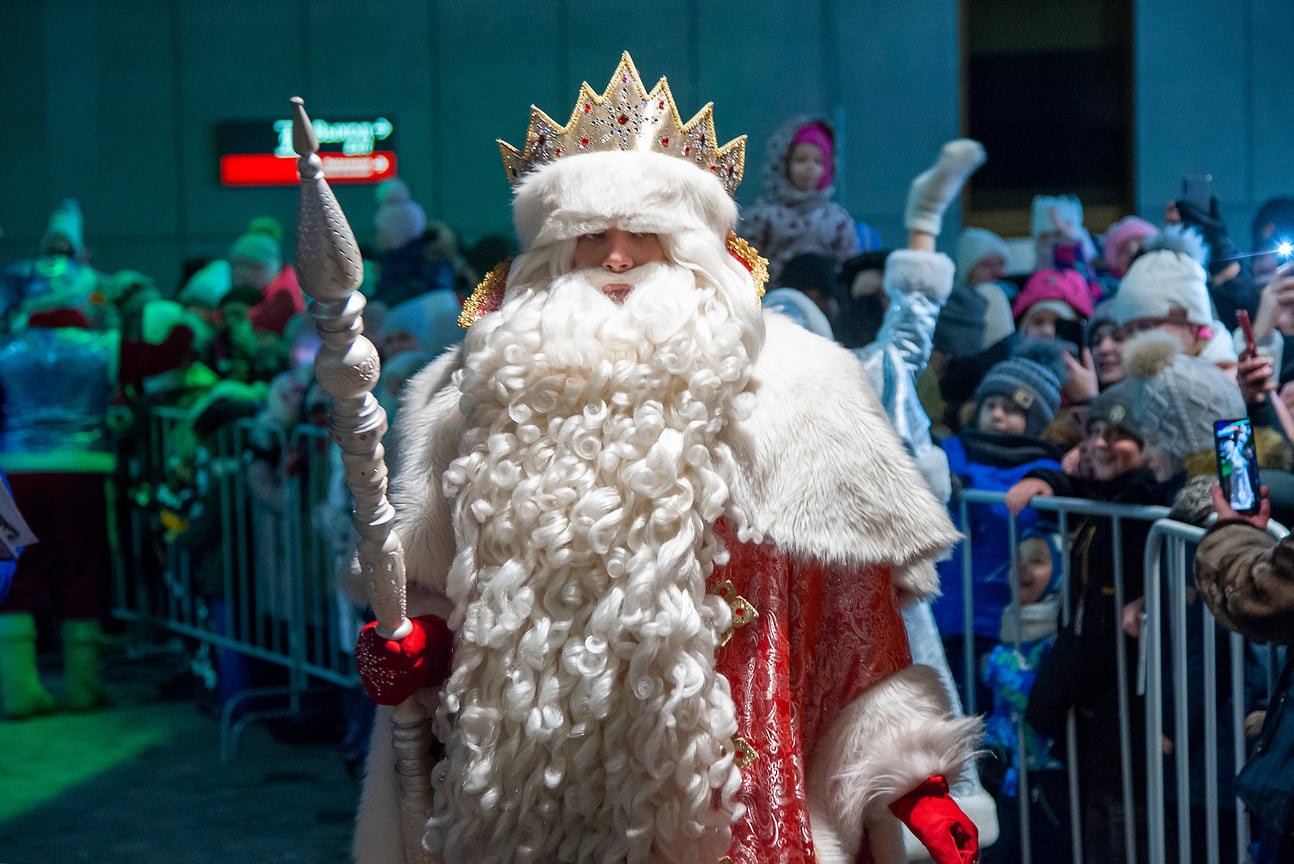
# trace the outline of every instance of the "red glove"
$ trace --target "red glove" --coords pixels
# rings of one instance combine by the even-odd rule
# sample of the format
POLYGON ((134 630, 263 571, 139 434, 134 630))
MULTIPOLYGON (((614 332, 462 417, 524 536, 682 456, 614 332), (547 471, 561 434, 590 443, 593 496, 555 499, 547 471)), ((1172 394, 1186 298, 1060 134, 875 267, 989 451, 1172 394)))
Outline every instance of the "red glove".
POLYGON ((948 784, 942 776, 937 775, 929 778, 912 791, 890 805, 891 812, 906 825, 929 852, 935 864, 976 864, 979 860, 978 833, 977 828, 950 796, 948 784))
POLYGON ((425 686, 438 686, 448 678, 452 659, 453 635, 444 620, 432 614, 411 619, 412 631, 401 640, 385 639, 376 632, 376 622, 369 623, 359 633, 356 650, 356 664, 366 691, 375 704, 396 706, 425 686))

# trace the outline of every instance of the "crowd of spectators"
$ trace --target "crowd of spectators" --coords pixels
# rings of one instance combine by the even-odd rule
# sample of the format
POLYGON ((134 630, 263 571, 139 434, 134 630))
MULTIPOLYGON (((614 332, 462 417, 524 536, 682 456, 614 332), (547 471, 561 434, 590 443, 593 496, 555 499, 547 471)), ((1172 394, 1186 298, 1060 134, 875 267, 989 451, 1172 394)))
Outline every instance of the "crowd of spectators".
MULTIPOLYGON (((1041 861, 1068 847, 1070 831, 1064 757, 1065 717, 1075 712, 1082 777, 1082 831, 1089 860, 1121 861, 1125 819, 1144 827, 1145 812, 1124 813, 1118 759, 1110 760, 1122 702, 1144 711, 1141 696, 1118 693, 1114 644, 1125 639, 1129 681, 1136 681, 1145 523, 1123 523, 1117 550, 1108 515, 1072 519, 1063 537, 1053 514, 1032 506, 1040 495, 1169 507, 1179 520, 1204 525, 1213 517, 1214 421, 1250 418, 1274 518, 1293 520, 1294 355, 1283 343, 1294 330, 1294 272, 1280 252, 1294 235, 1294 198, 1272 198, 1258 210, 1245 254, 1238 252, 1216 203, 1172 202, 1159 219, 1130 215, 1090 231, 1075 196, 1038 197, 1027 248, 973 225, 957 238, 952 293, 932 297, 905 289, 894 273, 904 260, 835 201, 836 150, 830 124, 803 116, 788 122, 770 143, 762 197, 744 212, 740 231, 770 259, 769 305, 855 350, 923 473, 968 538, 939 566, 943 594, 931 609, 949 667, 967 703, 990 718, 984 781, 997 799, 1002 840, 984 860, 1017 860, 1019 772, 1029 770, 1032 854, 1041 861), (967 489, 1005 492, 999 503, 960 508, 967 489), (962 585, 964 554, 971 554, 969 596, 962 585), (1117 553, 1124 580, 1114 586, 1117 553)), ((195 551, 195 580, 212 600, 212 628, 220 628, 221 558, 209 552, 228 528, 214 502, 213 457, 221 431, 251 422, 249 487, 262 515, 250 534, 254 566, 271 573, 286 553, 274 515, 282 506, 282 480, 303 455, 284 445, 296 427, 325 424, 329 404, 312 377, 319 342, 276 218, 256 216, 220 259, 187 261, 182 284, 162 287, 138 270, 102 272, 91 266, 76 201, 57 206, 35 256, 6 266, 0 303, 0 461, 17 504, 41 542, 23 552, 0 618, 0 704, 11 719, 52 710, 57 702, 35 672, 35 640, 50 624, 62 627, 66 707, 90 708, 102 698, 95 671, 108 606, 115 509, 130 506, 150 513, 164 541, 195 551), (149 415, 162 408, 184 411, 186 439, 144 475, 138 469, 149 415)), ((399 180, 381 185, 365 263, 365 332, 379 349, 384 372, 374 395, 394 415, 406 379, 462 336, 456 322, 464 299, 509 241, 486 237, 480 262, 461 249, 449 225, 431 221, 399 180)), ((336 483, 315 523, 331 532, 338 570, 350 560, 346 495, 336 483)), ((984 154, 947 151, 924 182, 956 191, 984 154)), ((248 683, 244 661, 223 651, 217 661, 218 700, 229 701, 248 683)), ((1133 736, 1137 801, 1143 801, 1145 742, 1133 736)), ((1164 740, 1164 750, 1200 747, 1201 723, 1191 723, 1191 740, 1164 740)), ((1230 755, 1218 769, 1229 782, 1230 755)))

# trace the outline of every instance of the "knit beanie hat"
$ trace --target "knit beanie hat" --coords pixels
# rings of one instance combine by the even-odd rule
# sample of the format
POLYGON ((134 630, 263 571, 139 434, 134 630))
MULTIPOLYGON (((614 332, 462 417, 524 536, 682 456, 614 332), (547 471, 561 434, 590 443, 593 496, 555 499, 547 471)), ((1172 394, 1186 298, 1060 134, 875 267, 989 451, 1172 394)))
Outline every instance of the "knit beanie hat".
POLYGON ((1104 257, 1112 276, 1122 277, 1127 270, 1118 266, 1114 258, 1122 244, 1133 238, 1153 238, 1160 232, 1156 225, 1135 216, 1128 216, 1113 223, 1107 230, 1104 240, 1104 257))
POLYGON ((1025 435, 1037 437, 1055 417, 1061 402, 1061 387, 1065 377, 1066 369, 1060 350, 1050 343, 1033 340, 1022 340, 1011 357, 992 366, 974 392, 977 414, 985 399, 994 396, 1004 396, 1015 402, 1025 413, 1026 422, 1025 435))
POLYGON ((377 197, 379 205, 375 218, 375 226, 383 236, 390 249, 401 248, 422 234, 426 226, 426 216, 422 207, 412 200, 408 186, 400 179, 391 179, 377 186, 377 197))
POLYGON ((1181 226, 1169 226, 1147 245, 1146 252, 1135 260, 1124 277, 1114 298, 1113 311, 1117 322, 1122 325, 1134 320, 1178 318, 1195 325, 1209 327, 1214 320, 1207 285, 1207 274, 1202 263, 1207 257, 1207 250, 1198 234, 1181 226))
POLYGON ((1104 421, 1121 427, 1130 433, 1144 440, 1146 433, 1144 426, 1138 422, 1134 409, 1134 401, 1137 394, 1137 388, 1120 382, 1097 395, 1088 404, 1087 421, 1088 425, 1098 421, 1104 421))
POLYGON ((1006 242, 998 235, 985 229, 970 227, 964 229, 959 237, 956 250, 956 282, 965 282, 974 266, 987 257, 994 255, 1000 256, 1010 267, 1010 250, 1006 242))
POLYGON ((834 176, 834 134, 829 126, 821 121, 814 121, 799 128, 792 138, 787 151, 788 158, 792 148, 798 143, 809 143, 819 148, 823 154, 824 171, 816 186, 817 189, 823 189, 830 185, 834 176))
POLYGON ((236 240, 229 251, 229 260, 241 257, 266 264, 273 271, 280 269, 282 261, 281 246, 283 231, 282 226, 271 217, 257 217, 249 223, 247 231, 236 240))
POLYGON ((40 247, 43 253, 54 236, 64 236, 73 246, 75 254, 79 255, 83 249, 83 218, 78 202, 70 198, 62 201, 50 216, 45 233, 42 238, 40 247))
POLYGON ((1080 316, 1086 320, 1093 312, 1093 302, 1087 280, 1077 270, 1061 270, 1041 269, 1031 275, 1024 288, 1012 303, 1012 312, 1018 321, 1022 320, 1033 307, 1051 301, 1046 308, 1054 308, 1060 317, 1071 320, 1080 316))
POLYGON ((1246 416, 1246 407, 1237 385, 1208 360, 1180 353, 1178 339, 1171 334, 1148 330, 1125 343, 1123 359, 1125 378, 1118 388, 1127 388, 1127 402, 1133 422, 1173 460, 1175 468, 1191 453, 1213 450, 1213 421, 1246 416))
POLYGON ((955 357, 967 357, 978 353, 985 348, 984 337, 987 303, 985 299, 972 288, 963 284, 956 284, 937 317, 932 339, 934 349, 955 357))

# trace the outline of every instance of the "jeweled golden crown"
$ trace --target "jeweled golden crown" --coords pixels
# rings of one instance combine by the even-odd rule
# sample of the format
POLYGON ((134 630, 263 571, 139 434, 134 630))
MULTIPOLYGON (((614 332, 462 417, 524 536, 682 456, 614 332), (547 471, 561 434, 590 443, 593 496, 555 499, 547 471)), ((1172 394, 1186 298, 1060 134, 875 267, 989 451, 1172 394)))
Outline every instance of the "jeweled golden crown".
POLYGON ((746 136, 741 136, 720 147, 716 143, 711 102, 707 104, 690 120, 683 123, 664 76, 649 93, 644 86, 627 50, 603 94, 599 94, 585 81, 569 120, 564 127, 533 105, 524 150, 520 151, 502 140, 498 142, 511 185, 517 184, 528 172, 557 159, 586 152, 617 151, 655 152, 689 161, 717 176, 730 196, 734 194, 743 176, 746 136))

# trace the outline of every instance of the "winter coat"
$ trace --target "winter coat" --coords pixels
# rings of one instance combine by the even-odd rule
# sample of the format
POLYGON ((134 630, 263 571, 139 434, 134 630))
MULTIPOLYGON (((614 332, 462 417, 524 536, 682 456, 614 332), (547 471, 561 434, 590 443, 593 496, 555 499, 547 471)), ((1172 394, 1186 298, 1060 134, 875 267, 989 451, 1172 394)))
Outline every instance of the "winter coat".
POLYGON ((1238 519, 1216 522, 1197 547, 1194 571, 1196 584, 1213 614, 1223 626, 1257 641, 1289 644, 1294 641, 1294 533, 1279 542, 1268 533, 1238 519))
MULTIPOLYGON (((1040 469, 1059 469, 1060 449, 1040 439, 1027 436, 996 435, 967 431, 942 442, 952 476, 965 489, 1004 492, 1031 472, 1040 469)), ((972 550, 973 627, 976 634, 992 639, 998 638, 1003 612, 1011 599, 1009 579, 1012 555, 1007 530, 1009 513, 1004 503, 968 505, 969 526, 960 525, 960 505, 955 495, 949 509, 955 524, 969 538, 972 550)), ((942 595, 935 601, 934 612, 940 631, 945 637, 963 633, 963 544, 959 544, 948 559, 939 563, 938 570, 942 595)), ((1020 533, 1038 523, 1038 513, 1032 508, 1027 508, 1015 519, 1020 533)))
MULTIPOLYGON (((1067 710, 1076 708, 1079 747, 1085 776, 1094 784, 1117 788, 1122 785, 1119 748, 1110 744, 1119 740, 1119 699, 1114 647, 1116 638, 1124 638, 1129 702, 1133 719, 1132 758, 1134 778, 1144 779, 1145 735, 1135 734, 1144 724, 1144 698, 1135 694, 1138 643, 1121 630, 1122 608, 1115 605, 1113 522, 1106 516, 1082 516, 1071 522, 1069 553, 1069 588, 1071 620, 1060 632, 1055 647, 1040 666, 1030 697, 1025 719, 1040 732, 1058 738, 1064 735, 1067 710)), ((1039 471, 1029 474, 1047 483, 1057 496, 1125 504, 1169 506, 1181 479, 1159 482, 1149 468, 1135 468, 1105 482, 1055 471, 1039 471)), ((1151 523, 1144 520, 1120 520, 1124 605, 1143 595, 1144 550, 1151 523)))
POLYGON ((115 444, 107 421, 114 394, 119 350, 118 334, 67 327, 53 328, 29 328, 9 338, 0 348, 0 387, 3 391, 3 420, 0 426, 0 464, 9 473, 49 472, 110 473, 115 469, 115 444))
POLYGON ((743 211, 738 233, 755 247, 769 262, 771 287, 781 287, 778 282, 782 269, 790 259, 800 254, 815 253, 833 257, 839 265, 858 252, 858 240, 854 221, 844 207, 834 201, 834 185, 829 185, 822 189, 800 190, 792 186, 786 174, 786 160, 791 141, 797 131, 813 119, 800 116, 784 124, 769 140, 767 155, 762 171, 763 195, 743 211))

